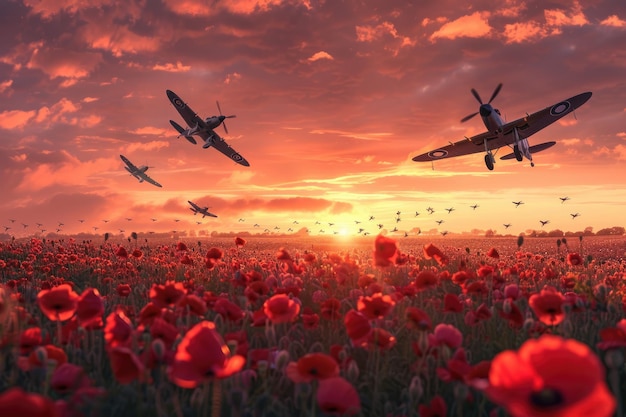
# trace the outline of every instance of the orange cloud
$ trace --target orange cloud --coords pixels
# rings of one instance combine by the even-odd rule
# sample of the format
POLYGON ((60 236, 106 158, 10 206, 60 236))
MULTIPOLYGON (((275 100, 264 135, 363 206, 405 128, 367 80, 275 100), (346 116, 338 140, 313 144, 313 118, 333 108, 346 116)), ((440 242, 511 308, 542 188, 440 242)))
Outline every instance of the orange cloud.
POLYGON ((5 80, 7 81, 0 82, 0 93, 2 93, 6 91, 10 88, 13 83, 13 80, 5 80))
POLYGON ((36 112, 32 111, 11 110, 0 113, 0 128, 9 130, 23 127, 35 116, 36 112))
POLYGON ((626 27, 626 21, 625 21, 621 19, 616 15, 611 15, 599 23, 604 26, 619 27, 626 27))
POLYGON ((131 153, 137 150, 142 150, 149 151, 156 150, 169 147, 170 143, 166 141, 150 141, 152 142, 143 143, 133 142, 126 148, 127 152, 131 153))
POLYGON ((549 26, 559 27, 564 26, 582 26, 589 23, 582 10, 582 8, 578 2, 574 2, 572 9, 568 12, 561 9, 544 10, 544 14, 546 22, 549 26))
POLYGON ((153 52, 159 49, 160 44, 164 37, 144 36, 139 35, 133 32, 126 27, 118 26, 113 33, 107 24, 96 24, 92 23, 84 26, 81 33, 82 39, 94 49, 100 49, 108 51, 116 57, 120 57, 126 54, 134 54, 140 52, 153 52))
POLYGON ((149 126, 139 128, 132 131, 130 132, 136 135, 159 135, 157 136, 165 135, 171 133, 171 131, 166 129, 149 126))
POLYGON ((533 40, 534 41, 541 39, 547 36, 547 30, 537 23, 533 21, 529 22, 509 24, 505 25, 504 34, 507 44, 516 43, 520 43, 533 40))
POLYGON ((163 65, 158 64, 153 66, 153 70, 169 72, 188 72, 191 68, 191 66, 187 66, 183 65, 179 60, 175 63, 177 64, 167 63, 163 65))
POLYGON ((334 58, 328 53, 324 51, 320 51, 318 52, 317 52, 307 59, 309 62, 313 62, 324 59, 327 60, 334 60, 334 58))
POLYGON ((227 85, 239 80, 242 78, 241 74, 240 74, 236 72, 228 74, 224 80, 224 84, 228 84, 227 85))
MULTIPOLYGON (((165 5, 173 12, 181 15, 202 16, 209 16, 214 15, 218 12, 224 10, 234 13, 248 15, 257 12, 263 12, 267 11, 273 6, 282 4, 284 0, 230 0, 226 2, 211 0, 164 0, 165 5)), ((308 9, 312 8, 308 0, 297 0, 290 3, 302 4, 308 9)))
POLYGON ((102 56, 100 53, 86 52, 79 52, 42 47, 34 48, 31 58, 26 66, 31 69, 38 69, 45 73, 52 79, 63 77, 61 78, 77 79, 84 78, 90 74, 99 64, 102 60, 102 56))
POLYGON ((453 21, 446 23, 438 30, 431 35, 429 39, 434 42, 437 38, 448 39, 455 39, 459 37, 464 37, 479 38, 489 35, 492 29, 488 22, 489 12, 476 12, 470 15, 463 16, 453 21))
MULTIPOLYGON (((371 26, 367 25, 363 26, 356 26, 356 30, 357 40, 361 42, 371 42, 380 39, 386 35, 390 35, 394 39, 401 40, 400 47, 415 45, 416 42, 408 37, 399 35, 398 31, 392 23, 384 22, 375 26, 371 26)), ((396 48, 395 53, 399 52, 396 48)))

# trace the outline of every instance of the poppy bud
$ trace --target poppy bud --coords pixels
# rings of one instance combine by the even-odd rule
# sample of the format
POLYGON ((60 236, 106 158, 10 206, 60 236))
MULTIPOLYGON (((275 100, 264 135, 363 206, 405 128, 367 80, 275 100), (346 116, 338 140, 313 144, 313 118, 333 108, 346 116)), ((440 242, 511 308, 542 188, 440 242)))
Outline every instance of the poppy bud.
POLYGON ((276 332, 274 326, 269 322, 268 322, 265 327, 265 334, 266 338, 270 345, 271 345, 275 344, 276 336, 276 332))
POLYGON ((227 345, 231 354, 235 354, 238 346, 238 342, 235 340, 231 340, 233 339, 226 341, 226 345, 227 345))
POLYGON ((282 370, 287 364, 289 362, 290 358, 289 352, 286 350, 282 350, 278 352, 278 353, 275 360, 277 370, 282 370))
POLYGON ((288 336, 283 336, 279 339, 278 348, 278 349, 283 350, 288 350, 291 343, 291 341, 288 336))
POLYGON ((507 300, 504 300, 502 308, 504 313, 508 315, 509 314, 510 314, 512 310, 511 301, 510 299, 505 299, 507 300))
POLYGON ((159 362, 162 362, 164 357, 165 351, 165 345, 162 339, 159 338, 152 341, 151 346, 152 351, 156 358, 159 362))
POLYGON ((42 346, 40 346, 36 348, 34 352, 36 357, 38 361, 41 365, 45 366, 46 363, 48 359, 48 355, 47 350, 42 346))
POLYGON ((347 371, 347 376, 350 381, 352 381, 356 382, 358 379, 360 372, 358 366, 358 364, 354 360, 349 363, 347 371))
POLYGON ((414 376, 411 381, 409 388, 409 394, 411 398, 411 400, 417 403, 419 401, 423 394, 423 388, 421 380, 418 376, 414 376))
POLYGON ((428 338, 427 333, 422 331, 423 332, 419 332, 417 345, 419 349, 422 354, 425 354, 429 346, 428 338))
POLYGON ((623 352, 619 349, 610 349, 605 353, 604 361, 608 368, 613 369, 618 369, 623 366, 624 362, 624 357, 623 352))
POLYGON ((523 328, 525 331, 529 331, 533 328, 535 323, 533 319, 531 318, 529 318, 524 321, 523 328))

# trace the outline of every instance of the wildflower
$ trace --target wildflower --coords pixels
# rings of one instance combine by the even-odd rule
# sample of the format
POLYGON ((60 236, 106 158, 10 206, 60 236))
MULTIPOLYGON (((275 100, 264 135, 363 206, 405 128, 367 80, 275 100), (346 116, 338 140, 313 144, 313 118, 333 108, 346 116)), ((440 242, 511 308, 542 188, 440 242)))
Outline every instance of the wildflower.
POLYGON ((603 350, 626 347, 626 319, 621 319, 616 325, 615 327, 612 327, 601 329, 599 334, 601 341, 597 344, 598 348, 603 350))
POLYGON ((398 251, 397 244, 395 240, 382 235, 378 235, 375 240, 374 245, 375 247, 373 256, 375 266, 379 266, 384 267, 388 266, 394 263, 398 255, 398 251))
POLYGON ((246 243, 246 240, 240 237, 236 237, 235 240, 235 244, 238 248, 242 248, 246 243))
POLYGON ((43 290, 38 293, 37 298, 38 305, 44 314, 52 321, 65 321, 70 319, 75 313, 77 307, 78 295, 74 292, 69 284, 63 284, 48 290, 43 290))
POLYGON ((76 313, 80 326, 87 328, 101 328, 102 324, 102 316, 104 313, 104 304, 98 290, 94 288, 88 288, 80 295, 77 302, 76 313))
POLYGON ((371 326, 367 317, 362 313, 358 312, 355 310, 351 310, 344 316, 344 323, 348 335, 351 340, 353 345, 360 345, 366 340, 371 330, 371 326))
POLYGON ((499 257, 500 257, 498 252, 497 249, 493 248, 490 248, 487 254, 487 256, 495 259, 499 259, 499 257))
POLYGON ((433 333, 428 335, 429 345, 433 347, 445 345, 451 349, 455 349, 461 346, 462 341, 463 337, 461 332, 454 326, 449 324, 439 323, 435 328, 433 333))
POLYGON ((176 246, 176 251, 180 252, 187 251, 188 251, 188 247, 187 246, 184 242, 180 241, 179 241, 176 246))
POLYGON ((270 321, 274 323, 288 323, 294 321, 300 311, 300 305, 286 295, 284 294, 276 294, 264 302, 264 311, 270 321))
POLYGON ((368 333, 367 346, 370 348, 378 348, 382 350, 387 350, 392 348, 396 344, 397 340, 391 333, 386 330, 382 328, 374 328, 368 333))
POLYGON ((166 281, 166 284, 153 284, 149 294, 151 300, 157 307, 165 307, 175 305, 183 298, 187 291, 184 287, 182 282, 166 281))
POLYGON ((82 387, 87 387, 91 385, 91 383, 84 369, 80 366, 69 363, 64 363, 57 367, 52 376, 50 381, 50 385, 53 390, 60 394, 67 394, 75 391, 82 387))
POLYGON ((187 332, 177 347, 176 354, 172 363, 168 369, 168 374, 173 383, 183 388, 194 388, 202 382, 215 378, 222 379, 240 371, 245 363, 245 357, 238 355, 230 356, 230 350, 223 340, 220 334, 216 331, 214 323, 207 321, 202 321, 187 332))
POLYGON ((424 253, 424 257, 427 259, 434 259, 440 266, 444 266, 449 263, 449 259, 440 249, 430 243, 429 245, 425 245, 423 249, 424 253))
POLYGON ((388 295, 384 295, 381 293, 377 293, 372 296, 364 296, 360 297, 357 303, 357 307, 358 311, 364 314, 368 319, 375 319, 384 317, 392 311, 395 305, 395 301, 388 295))
POLYGON ((19 347, 20 355, 24 356, 28 356, 35 348, 39 346, 43 343, 42 333, 40 327, 31 327, 21 332, 19 339, 19 347))
POLYGON ((220 298, 214 303, 213 310, 229 321, 237 321, 245 317, 245 312, 236 304, 225 298, 220 298))
POLYGON ((312 330, 318 328, 320 318, 318 314, 314 313, 309 309, 311 308, 305 308, 302 315, 302 320, 304 328, 308 330, 312 330))
POLYGON ((114 375, 117 381, 122 384, 128 384, 136 380, 143 381, 145 378, 145 367, 133 351, 126 347, 117 346, 108 351, 109 357, 109 361, 114 375))
POLYGON ((116 291, 120 297, 127 297, 129 296, 131 292, 131 288, 130 285, 126 284, 118 284, 116 291))
POLYGON ((416 329, 422 331, 430 331, 432 327, 432 323, 430 318, 426 312, 418 308, 414 307, 407 307, 405 314, 407 320, 406 324, 408 328, 416 329))
POLYGON ((8 389, 0 394, 0 415, 10 417, 20 416, 39 417, 56 417, 58 414, 54 402, 49 398, 33 393, 28 393, 17 387, 8 389))
POLYGON ((345 415, 353 415, 359 413, 361 407, 359 395, 356 390, 348 381, 341 377, 337 376, 335 377, 321 380, 316 394, 316 400, 321 411, 327 414, 344 416, 345 415))
POLYGON ((572 252, 573 253, 568 253, 567 258, 567 263, 571 266, 575 266, 582 265, 583 263, 583 259, 578 253, 574 253, 572 252))
POLYGON ((456 294, 447 293, 444 297, 444 312, 459 312, 463 311, 463 305, 456 294))
POLYGON ((420 404, 418 408, 419 413, 420 417, 441 417, 446 416, 448 411, 447 406, 444 399, 439 395, 434 396, 428 406, 420 404))
POLYGON ((118 258, 124 259, 128 259, 129 256, 127 251, 123 246, 119 246, 116 251, 116 253, 115 253, 118 258))
POLYGON ((328 298, 322 303, 321 308, 321 317, 327 320, 339 320, 342 316, 340 311, 341 305, 341 301, 336 298, 328 298))
POLYGON ((414 282, 416 287, 418 291, 422 291, 434 288, 438 285, 438 277, 432 271, 428 270, 423 270, 418 273, 416 277, 414 282))
POLYGON ((107 346, 112 347, 129 345, 131 336, 133 332, 133 328, 129 318, 125 314, 122 309, 118 308, 115 312, 110 313, 106 320, 106 323, 104 331, 105 339, 107 346))
POLYGON ((45 363, 40 362, 40 355, 37 354, 37 350, 32 351, 28 358, 29 364, 34 367, 45 367, 49 364, 54 364, 53 369, 55 369, 59 366, 67 362, 67 356, 65 352, 60 348, 54 345, 48 344, 39 348, 45 350, 45 363))
POLYGON ((529 304, 533 311, 541 322, 548 325, 557 325, 563 321, 565 317, 565 313, 563 307, 565 297, 553 287, 549 286, 545 286, 539 294, 533 294, 529 299, 529 304))
POLYGON ((301 383, 310 382, 314 380, 322 380, 328 378, 339 376, 339 367, 337 362, 332 356, 322 353, 310 353, 303 356, 296 362, 290 362, 287 366, 285 370, 287 377, 296 383, 301 383))
POLYGON ((489 374, 489 385, 486 390, 486 394, 491 400, 504 408, 514 417, 528 416, 547 417, 583 416, 608 417, 612 415, 617 404, 606 386, 604 368, 600 361, 587 346, 575 340, 549 335, 544 335, 537 339, 531 339, 525 342, 517 352, 508 350, 497 355, 492 362, 489 374))

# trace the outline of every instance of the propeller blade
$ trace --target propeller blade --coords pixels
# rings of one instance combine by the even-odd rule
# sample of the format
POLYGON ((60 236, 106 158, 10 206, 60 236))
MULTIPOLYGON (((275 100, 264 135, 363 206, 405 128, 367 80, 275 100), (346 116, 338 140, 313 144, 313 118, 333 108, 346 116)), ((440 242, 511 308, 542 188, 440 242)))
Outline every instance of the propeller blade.
POLYGON ((223 120, 222 125, 224 128, 226 134, 229 134, 225 121, 224 122, 223 120))
POLYGON ((476 113, 473 113, 467 116, 462 119, 461 118, 461 123, 465 122, 476 116, 478 113, 479 112, 474 112, 476 113))
POLYGON ((222 115, 221 107, 220 106, 219 101, 216 100, 217 107, 220 115, 222 115))
POLYGON ((481 105, 483 104, 483 103, 481 98, 476 90, 472 88, 471 91, 474 96, 481 105))
POLYGON ((492 101, 493 101, 500 91, 500 90, 502 87, 502 83, 500 83, 496 88, 493 93, 491 97, 488 102, 489 105, 492 101))

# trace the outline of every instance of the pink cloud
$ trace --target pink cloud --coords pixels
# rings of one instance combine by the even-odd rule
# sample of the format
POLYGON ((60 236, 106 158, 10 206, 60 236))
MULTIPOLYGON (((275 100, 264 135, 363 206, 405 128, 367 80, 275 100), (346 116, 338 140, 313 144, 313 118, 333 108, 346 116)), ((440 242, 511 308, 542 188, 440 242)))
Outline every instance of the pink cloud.
POLYGON ((537 23, 538 22, 528 22, 509 24, 505 25, 504 34, 507 43, 520 43, 530 41, 535 41, 543 38, 547 36, 547 30, 537 23))
POLYGON ((10 130, 24 127, 36 114, 36 111, 31 111, 11 110, 0 113, 0 128, 10 130))
POLYGON ((324 51, 319 51, 314 54, 307 59, 310 62, 314 62, 320 60, 334 60, 334 58, 328 53, 324 51))
POLYGON ((120 57, 126 54, 134 54, 140 52, 154 52, 158 49, 162 41, 167 38, 164 33, 160 37, 152 36, 144 36, 136 34, 124 26, 117 26, 113 32, 110 27, 106 22, 97 24, 93 23, 84 26, 81 32, 81 36, 86 43, 95 49, 101 49, 109 52, 116 57, 120 57))
POLYGON ((52 79, 59 78, 79 79, 87 77, 102 61, 102 54, 93 52, 79 52, 50 48, 42 46, 33 50, 32 56, 27 64, 27 68, 40 70, 46 74, 52 79))
POLYGON ((127 152, 131 153, 138 150, 142 150, 149 151, 156 150, 169 147, 170 143, 166 141, 152 141, 147 143, 142 143, 134 142, 126 148, 127 152))
POLYGON ((224 84, 230 84, 240 80, 242 77, 240 73, 235 72, 233 73, 227 74, 226 78, 224 80, 224 84))
POLYGON ((166 129, 149 126, 139 128, 132 131, 130 132, 136 135, 159 135, 157 136, 165 135, 171 133, 171 131, 166 129))
POLYGON ((157 64, 152 67, 153 70, 169 72, 188 72, 191 68, 191 66, 187 66, 183 65, 180 61, 177 61, 176 64, 168 63, 161 65, 162 64, 157 64))
POLYGON ((7 81, 0 82, 0 93, 4 93, 5 91, 9 90, 13 83, 13 80, 5 80, 7 81))
POLYGON ((415 45, 416 42, 405 36, 401 36, 393 24, 389 22, 384 22, 374 26, 367 25, 361 26, 356 26, 356 30, 357 40, 361 42, 372 42, 380 39, 389 34, 393 39, 400 40, 400 47, 415 45))
POLYGON ((544 14, 546 22, 549 26, 557 27, 566 26, 582 26, 589 23, 582 10, 582 8, 578 2, 574 2, 571 10, 567 11, 560 9, 545 10, 544 14))
POLYGON ((626 27, 626 21, 621 19, 616 15, 612 15, 600 22, 601 25, 615 27, 626 27))
POLYGON ((444 24, 440 29, 436 31, 430 36, 430 40, 434 41, 439 38, 446 39, 455 39, 461 37, 481 38, 489 35, 492 29, 488 22, 489 12, 475 12, 470 15, 463 16, 453 21, 444 24))
POLYGON ((311 6, 309 0, 294 0, 290 1, 280 0, 230 0, 225 2, 213 0, 164 0, 165 5, 173 12, 181 15, 202 16, 211 16, 222 10, 225 10, 234 13, 247 15, 258 12, 267 12, 274 6, 280 5, 284 3, 300 4, 310 10, 311 6))

